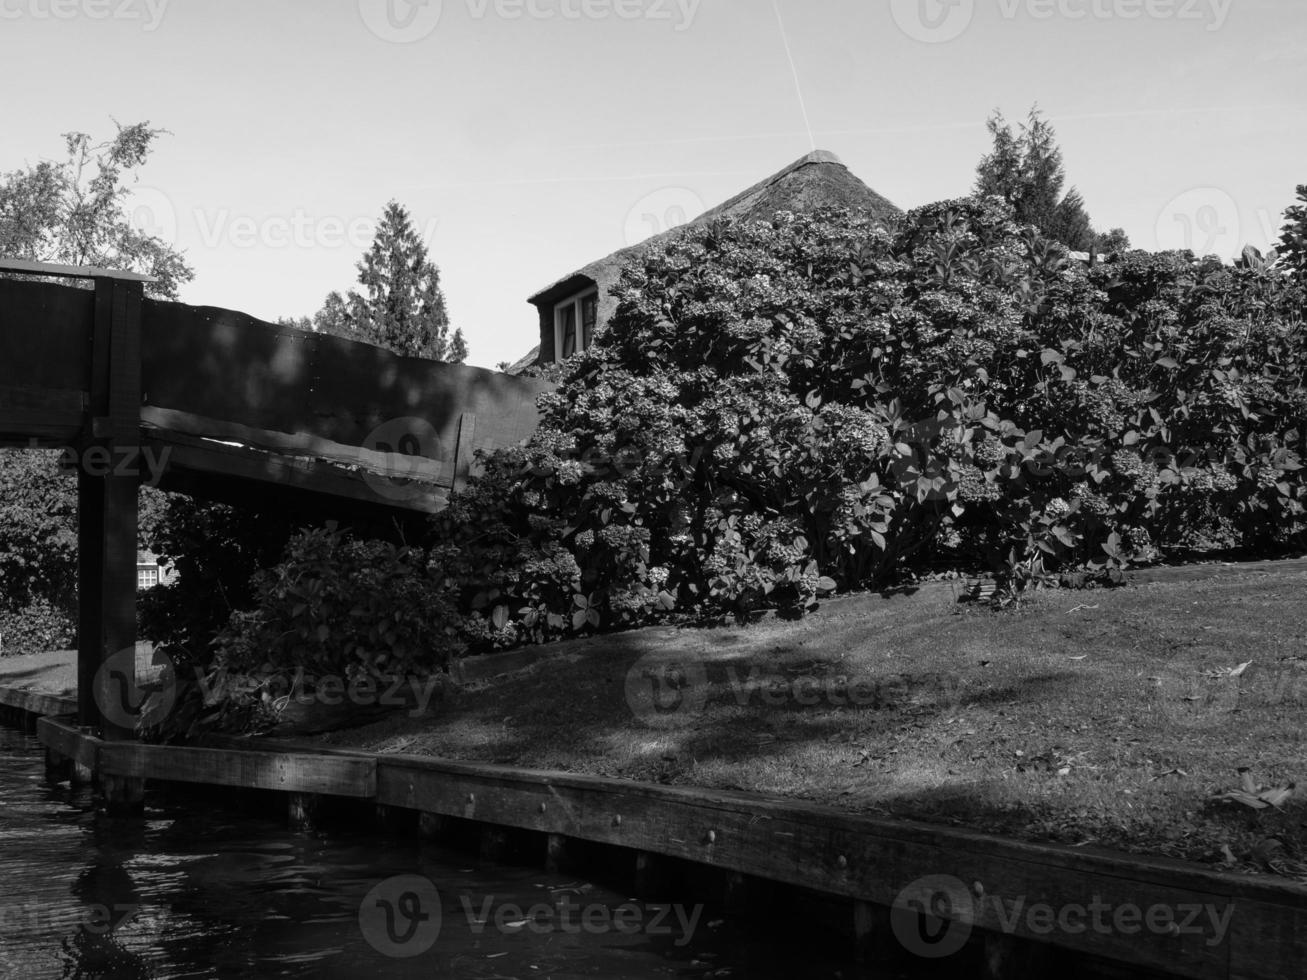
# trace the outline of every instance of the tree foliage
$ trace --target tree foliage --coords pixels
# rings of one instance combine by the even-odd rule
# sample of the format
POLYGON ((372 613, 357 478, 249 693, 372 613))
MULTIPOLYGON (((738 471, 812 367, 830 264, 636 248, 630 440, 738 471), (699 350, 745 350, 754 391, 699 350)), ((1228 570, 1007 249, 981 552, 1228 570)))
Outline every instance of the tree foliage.
POLYGON ((542 399, 542 424, 527 445, 488 456, 485 472, 436 519, 426 565, 428 580, 454 608, 459 640, 473 651, 645 623, 674 610, 701 616, 748 613, 766 605, 801 611, 830 589, 886 586, 939 566, 990 569, 1010 594, 1050 575, 1102 577, 1170 555, 1231 547, 1265 557, 1307 544, 1307 487, 1301 458, 1307 425, 1307 338, 1302 287, 1254 252, 1234 268, 1184 252, 1119 254, 1094 268, 1069 260, 1065 247, 1016 222, 1008 204, 991 197, 945 202, 913 211, 893 234, 840 209, 777 217, 772 223, 716 223, 658 243, 622 275, 617 313, 588 350, 564 364, 561 388, 542 399))
POLYGON ((34 261, 132 271, 156 277, 159 281, 146 287, 151 296, 176 300, 180 286, 192 280, 195 274, 173 245, 134 227, 126 210, 134 184, 163 132, 146 122, 128 126, 118 125, 114 137, 98 143, 87 133, 65 133, 65 160, 44 162, 0 176, 0 255, 34 261))
POLYGON ((438 272, 406 209, 392 200, 384 212, 374 242, 358 264, 358 287, 344 296, 333 290, 313 318, 285 319, 281 322, 303 329, 378 345, 397 354, 463 364, 469 352, 461 329, 451 329, 438 272))
POLYGON ((1032 108, 1026 121, 1015 131, 997 110, 988 121, 987 126, 993 140, 993 149, 978 163, 975 195, 1001 197, 1011 206, 1017 222, 1033 226, 1046 236, 1074 251, 1114 253, 1129 247, 1123 230, 1115 229, 1103 236, 1094 231, 1081 194, 1074 186, 1064 192, 1067 179, 1062 152, 1056 140, 1055 130, 1036 107, 1032 108))
POLYGON ((1307 185, 1299 185, 1296 190, 1297 202, 1287 210, 1278 252, 1282 262, 1297 275, 1302 282, 1307 283, 1307 185))
MULTIPOLYGON (((0 255, 36 261, 134 271, 159 278, 145 288, 154 297, 175 298, 179 287, 194 277, 184 257, 169 244, 134 228, 126 211, 132 187, 163 131, 144 123, 118 127, 115 136, 101 144, 85 133, 65 134, 66 160, 48 161, 0 176, 0 255)), ((60 466, 59 454, 28 449, 0 451, 0 626, 6 654, 66 647, 73 639, 77 573, 77 479, 60 466)), ((142 518, 147 525, 163 505, 162 495, 146 488, 141 495, 142 518)))

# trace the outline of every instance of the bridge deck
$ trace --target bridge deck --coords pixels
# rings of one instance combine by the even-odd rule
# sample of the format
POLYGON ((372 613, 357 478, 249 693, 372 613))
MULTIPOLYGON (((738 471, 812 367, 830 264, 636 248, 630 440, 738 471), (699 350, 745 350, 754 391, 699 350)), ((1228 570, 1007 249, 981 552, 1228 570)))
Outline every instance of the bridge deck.
POLYGON ((78 478, 79 715, 82 725, 99 726, 110 741, 135 737, 99 711, 123 682, 134 689, 132 657, 125 667, 117 653, 134 649, 139 486, 143 482, 209 499, 289 508, 301 518, 418 517, 436 511, 474 474, 476 452, 521 443, 537 426, 536 398, 550 385, 475 368, 394 356, 373 346, 273 325, 236 312, 145 299, 142 276, 0 260, 0 270, 22 278, 0 278, 0 445, 72 449, 78 478))

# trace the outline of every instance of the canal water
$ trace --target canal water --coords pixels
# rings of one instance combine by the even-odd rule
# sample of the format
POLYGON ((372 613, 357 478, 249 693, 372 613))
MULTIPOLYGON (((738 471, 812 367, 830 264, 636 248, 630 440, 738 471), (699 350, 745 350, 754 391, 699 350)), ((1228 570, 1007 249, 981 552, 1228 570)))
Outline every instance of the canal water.
POLYGON ((369 832, 295 833, 279 822, 215 804, 153 792, 144 819, 112 819, 96 810, 91 792, 48 781, 39 745, 28 736, 0 726, 0 977, 18 980, 142 980, 146 978, 480 978, 855 977, 847 963, 827 962, 815 937, 770 934, 707 910, 644 904, 590 882, 539 871, 480 864, 465 854, 414 841, 385 840, 369 832))

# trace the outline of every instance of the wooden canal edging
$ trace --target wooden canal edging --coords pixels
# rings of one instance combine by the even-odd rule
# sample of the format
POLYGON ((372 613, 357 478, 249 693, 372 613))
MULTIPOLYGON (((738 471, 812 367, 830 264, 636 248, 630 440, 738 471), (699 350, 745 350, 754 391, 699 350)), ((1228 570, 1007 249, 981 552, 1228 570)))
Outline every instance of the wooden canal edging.
MULTIPOLYGON (((292 813, 319 797, 345 797, 421 814, 423 826, 445 817, 477 822, 493 837, 508 829, 545 835, 540 860, 556 860, 572 840, 629 849, 646 865, 668 857, 742 876, 784 884, 853 903, 856 935, 876 945, 900 942, 889 909, 905 909, 905 895, 928 905, 942 894, 949 902, 937 914, 984 931, 992 965, 1015 940, 1037 950, 1054 947, 1139 969, 1199 980, 1290 980, 1304 975, 1303 958, 1307 945, 1307 888, 1276 879, 1220 873, 1177 861, 1017 841, 952 828, 867 817, 798 802, 746 794, 327 748, 307 743, 212 737, 198 749, 100 741, 75 726, 72 719, 43 718, 37 734, 51 752, 93 769, 103 785, 148 780, 275 790, 289 794, 292 813), (1064 909, 1099 909, 1111 928, 1086 927, 1086 919, 1058 928, 1057 917, 1064 909), (1169 910, 1171 929, 1147 927, 1158 909, 1169 910)), ((0 703, 15 697, 0 691, 0 703)))
POLYGON ((0 713, 10 715, 18 723, 23 723, 34 729, 35 719, 40 717, 64 715, 75 713, 77 709, 76 699, 35 691, 0 687, 0 713))

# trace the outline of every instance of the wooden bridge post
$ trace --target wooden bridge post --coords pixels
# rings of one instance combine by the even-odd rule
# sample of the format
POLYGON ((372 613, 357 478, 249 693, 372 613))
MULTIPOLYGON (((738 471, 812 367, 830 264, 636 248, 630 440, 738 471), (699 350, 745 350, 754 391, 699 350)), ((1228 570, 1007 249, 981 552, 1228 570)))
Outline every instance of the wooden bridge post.
POLYGON ((95 310, 90 383, 90 431, 78 447, 79 557, 78 699, 80 724, 100 728, 105 740, 123 740, 135 737, 131 714, 137 707, 135 673, 138 508, 141 383, 141 326, 144 285, 139 281, 97 276, 95 280, 95 310))

